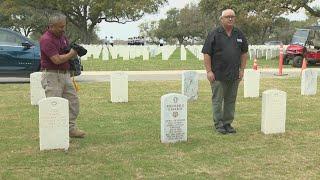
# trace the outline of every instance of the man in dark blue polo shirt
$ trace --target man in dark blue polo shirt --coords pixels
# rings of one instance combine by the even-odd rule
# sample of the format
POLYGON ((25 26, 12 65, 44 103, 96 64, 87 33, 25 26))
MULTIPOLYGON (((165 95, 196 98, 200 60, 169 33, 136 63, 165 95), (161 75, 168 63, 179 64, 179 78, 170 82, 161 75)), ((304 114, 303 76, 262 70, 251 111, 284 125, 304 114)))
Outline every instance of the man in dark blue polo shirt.
POLYGON ((238 28, 234 27, 235 19, 235 12, 231 9, 227 9, 222 12, 221 18, 220 16, 221 25, 208 34, 207 38, 203 47, 202 52, 204 55, 204 63, 207 74, 207 78, 211 84, 212 94, 212 98, 213 120, 216 131, 223 134, 231 133, 235 133, 236 131, 231 125, 234 119, 235 105, 239 82, 242 80, 247 59, 248 43, 243 33, 238 28))

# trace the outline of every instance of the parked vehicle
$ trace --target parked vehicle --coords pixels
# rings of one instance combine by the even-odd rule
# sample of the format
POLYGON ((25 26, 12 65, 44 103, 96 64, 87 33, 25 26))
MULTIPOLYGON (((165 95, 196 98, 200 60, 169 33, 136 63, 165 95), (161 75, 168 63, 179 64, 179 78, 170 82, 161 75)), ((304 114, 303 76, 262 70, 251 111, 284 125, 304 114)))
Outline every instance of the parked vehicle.
POLYGON ((25 77, 29 76, 31 72, 39 71, 40 67, 40 49, 38 43, 34 42, 30 39, 25 37, 21 34, 12 30, 4 28, 0 28, 0 76, 15 76, 19 77, 23 76, 25 77))
POLYGON ((286 52, 284 58, 283 64, 289 64, 291 60, 292 62, 292 66, 295 67, 300 67, 302 66, 303 58, 305 58, 309 65, 310 64, 315 64, 320 62, 320 26, 312 26, 304 29, 297 29, 292 39, 291 44, 287 47, 286 52))
POLYGON ((282 41, 268 41, 263 44, 267 45, 283 45, 282 41))

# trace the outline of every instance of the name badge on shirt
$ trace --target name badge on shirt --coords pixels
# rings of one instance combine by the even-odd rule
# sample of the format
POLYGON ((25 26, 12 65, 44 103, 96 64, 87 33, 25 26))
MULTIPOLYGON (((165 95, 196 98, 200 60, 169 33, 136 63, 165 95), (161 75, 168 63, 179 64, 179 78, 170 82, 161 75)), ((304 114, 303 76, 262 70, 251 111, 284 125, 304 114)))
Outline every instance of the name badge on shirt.
POLYGON ((237 39, 237 43, 238 42, 242 43, 242 39, 237 39))

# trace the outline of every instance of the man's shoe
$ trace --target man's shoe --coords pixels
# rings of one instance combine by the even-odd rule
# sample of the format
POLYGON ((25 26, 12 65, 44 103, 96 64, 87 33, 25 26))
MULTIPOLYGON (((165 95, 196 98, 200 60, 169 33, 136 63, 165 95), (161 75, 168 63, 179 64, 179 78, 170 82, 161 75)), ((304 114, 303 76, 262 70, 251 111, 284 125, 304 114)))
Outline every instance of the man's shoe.
POLYGON ((222 126, 220 127, 216 127, 216 131, 222 134, 227 134, 228 133, 226 129, 222 126))
POLYGON ((227 125, 224 125, 225 130, 229 133, 236 133, 236 130, 229 124, 225 124, 227 125))
POLYGON ((86 133, 83 131, 78 129, 74 129, 74 130, 69 131, 69 137, 74 138, 84 138, 86 133))

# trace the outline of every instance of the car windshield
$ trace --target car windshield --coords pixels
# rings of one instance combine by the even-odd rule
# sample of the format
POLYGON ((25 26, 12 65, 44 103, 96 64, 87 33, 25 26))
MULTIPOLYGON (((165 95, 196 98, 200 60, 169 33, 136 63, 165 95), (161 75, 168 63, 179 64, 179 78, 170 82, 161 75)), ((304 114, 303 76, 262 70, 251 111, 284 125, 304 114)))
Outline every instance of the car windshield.
POLYGON ((310 30, 308 29, 298 29, 293 36, 292 41, 291 43, 294 44, 304 45, 306 43, 309 33, 310 30))

